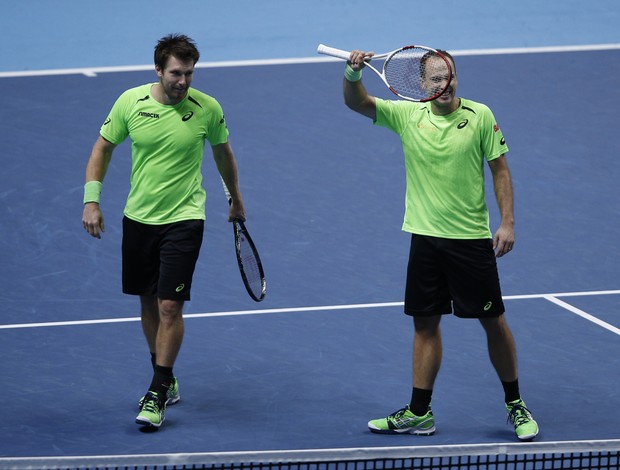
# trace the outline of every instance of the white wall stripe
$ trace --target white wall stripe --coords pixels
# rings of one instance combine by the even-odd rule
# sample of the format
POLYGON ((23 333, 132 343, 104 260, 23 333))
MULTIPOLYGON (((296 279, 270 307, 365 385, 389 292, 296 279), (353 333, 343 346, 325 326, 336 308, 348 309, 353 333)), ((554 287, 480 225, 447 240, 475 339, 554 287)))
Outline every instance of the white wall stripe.
MULTIPOLYGON (((562 46, 518 48, 477 49, 467 50, 455 50, 450 52, 455 56, 494 55, 519 54, 600 51, 620 49, 620 43, 562 46)), ((7 78, 82 74, 89 77, 94 77, 102 73, 110 73, 144 71, 153 70, 154 65, 143 65, 117 66, 57 69, 0 72, 0 78, 7 78)), ((318 57, 292 58, 255 60, 219 61, 198 63, 196 68, 207 68, 253 66, 280 65, 340 61, 332 57, 320 56, 318 57)))

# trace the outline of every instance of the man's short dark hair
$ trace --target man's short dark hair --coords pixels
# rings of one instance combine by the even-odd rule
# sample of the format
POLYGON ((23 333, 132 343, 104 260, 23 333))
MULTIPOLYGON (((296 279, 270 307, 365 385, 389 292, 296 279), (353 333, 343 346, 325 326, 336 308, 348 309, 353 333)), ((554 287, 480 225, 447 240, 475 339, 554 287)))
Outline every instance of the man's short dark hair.
POLYGON ((161 38, 155 47, 154 58, 154 64, 163 70, 167 64, 169 57, 173 56, 179 60, 184 61, 192 60, 194 65, 198 62, 200 55, 195 43, 192 39, 185 35, 179 34, 171 34, 161 38))

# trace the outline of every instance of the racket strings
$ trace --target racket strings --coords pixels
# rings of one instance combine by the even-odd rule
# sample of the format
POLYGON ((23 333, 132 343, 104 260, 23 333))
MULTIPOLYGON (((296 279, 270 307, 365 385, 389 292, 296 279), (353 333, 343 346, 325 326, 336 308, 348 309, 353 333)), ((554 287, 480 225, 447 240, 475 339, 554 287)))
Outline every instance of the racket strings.
POLYGON ((386 80, 391 88, 399 95, 416 100, 425 101, 438 96, 447 88, 451 74, 449 67, 444 58, 435 52, 427 49, 416 47, 411 47, 400 50, 388 58, 384 66, 384 72, 386 80))
POLYGON ((247 238, 240 232, 239 239, 239 254, 241 265, 249 287, 256 297, 261 297, 263 290, 263 277, 258 265, 258 263, 251 245, 247 238))

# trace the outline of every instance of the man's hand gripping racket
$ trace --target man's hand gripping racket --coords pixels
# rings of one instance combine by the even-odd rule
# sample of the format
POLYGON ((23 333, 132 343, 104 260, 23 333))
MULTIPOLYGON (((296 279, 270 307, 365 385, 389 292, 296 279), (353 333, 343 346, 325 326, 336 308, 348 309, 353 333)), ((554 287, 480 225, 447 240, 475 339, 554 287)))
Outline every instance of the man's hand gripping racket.
MULTIPOLYGON (((449 88, 453 75, 452 68, 449 60, 437 50, 424 46, 409 45, 388 53, 377 55, 369 55, 364 57, 365 65, 378 75, 387 87, 395 94, 403 99, 416 102, 424 102, 431 101, 439 97, 449 88), (370 58, 379 59, 385 59, 381 72, 370 63, 370 58)), ((318 53, 335 57, 349 61, 351 57, 351 52, 338 49, 320 44, 317 49, 318 53)))
MULTIPOLYGON (((251 298, 257 302, 262 301, 266 294, 266 281, 262 264, 256 247, 246 228, 244 221, 238 218, 232 220, 236 256, 242 280, 247 291, 251 298)), ((229 205, 233 202, 227 187, 222 178, 223 189, 229 205)))

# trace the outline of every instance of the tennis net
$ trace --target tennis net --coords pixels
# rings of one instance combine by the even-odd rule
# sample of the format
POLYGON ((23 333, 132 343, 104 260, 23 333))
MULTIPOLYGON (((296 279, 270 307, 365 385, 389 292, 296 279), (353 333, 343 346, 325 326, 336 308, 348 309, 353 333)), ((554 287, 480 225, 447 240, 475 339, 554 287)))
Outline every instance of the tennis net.
POLYGON ((393 469, 438 470, 513 470, 578 469, 618 470, 620 466, 620 440, 594 440, 590 441, 571 441, 505 444, 488 444, 370 448, 327 449, 272 451, 159 454, 52 457, 0 457, 0 468, 8 470, 97 470, 105 469, 166 470, 208 469, 213 470, 376 470, 393 469))

